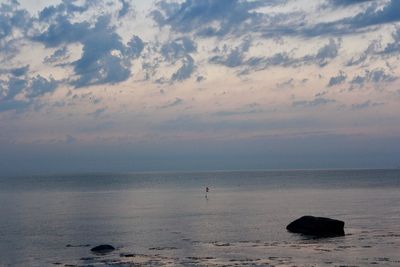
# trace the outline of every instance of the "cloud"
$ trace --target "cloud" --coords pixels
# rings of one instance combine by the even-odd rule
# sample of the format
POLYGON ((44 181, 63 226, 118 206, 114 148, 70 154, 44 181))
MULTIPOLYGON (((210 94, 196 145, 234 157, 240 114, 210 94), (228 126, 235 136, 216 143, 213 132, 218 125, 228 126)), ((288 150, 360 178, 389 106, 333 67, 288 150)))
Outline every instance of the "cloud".
POLYGON ((328 44, 327 44, 319 49, 317 54, 313 58, 309 59, 312 61, 316 60, 318 63, 318 65, 322 67, 328 64, 329 60, 336 58, 338 55, 339 50, 341 45, 341 40, 336 41, 332 38, 330 38, 328 44))
POLYGON ((291 78, 287 80, 276 84, 276 87, 279 88, 292 88, 294 85, 294 80, 295 79, 291 78))
POLYGON ((367 101, 360 103, 356 104, 352 104, 351 107, 352 110, 358 110, 367 109, 367 108, 379 106, 384 105, 384 103, 378 102, 372 102, 371 100, 367 100, 367 101))
POLYGON ((329 3, 333 6, 347 6, 351 5, 360 4, 367 2, 372 2, 372 0, 329 0, 329 3))
POLYGON ((88 115, 95 117, 93 118, 97 118, 99 117, 106 112, 107 108, 108 107, 102 107, 104 108, 99 108, 94 111, 95 112, 88 113, 88 115))
POLYGON ((167 102, 166 104, 159 107, 161 109, 165 109, 177 106, 182 104, 183 103, 183 99, 177 97, 175 100, 167 102))
POLYGON ((2 112, 12 110, 22 110, 30 106, 31 102, 27 101, 17 100, 12 99, 10 100, 4 100, 6 101, 0 100, 0 112, 2 112))
POLYGON ((64 0, 60 3, 61 4, 48 6, 39 12, 39 21, 43 22, 47 22, 56 17, 60 15, 71 17, 73 17, 75 13, 81 14, 87 11, 95 2, 96 1, 83 1, 83 5, 78 5, 74 3, 78 2, 74 0, 64 0))
POLYGON ((8 1, 10 2, 1 3, 0 8, 0 40, 4 39, 12 34, 14 29, 25 30, 31 23, 31 19, 29 14, 25 9, 20 9, 17 1, 8 1))
POLYGON ((59 83, 51 77, 48 79, 45 78, 40 75, 37 75, 37 76, 31 79, 29 88, 28 89, 28 96, 31 97, 36 97, 41 96, 47 93, 52 92, 56 89, 59 83))
MULTIPOLYGON (((112 25, 111 14, 98 15, 94 14, 95 22, 89 17, 85 20, 72 22, 71 15, 75 12, 81 13, 87 11, 93 3, 87 0, 82 6, 64 2, 57 6, 53 6, 43 9, 40 15, 40 21, 45 21, 47 26, 44 30, 33 35, 31 40, 42 43, 47 47, 51 47, 58 48, 52 55, 43 60, 47 63, 53 63, 60 60, 64 60, 68 57, 66 45, 74 43, 79 43, 83 45, 83 51, 81 57, 77 60, 69 64, 73 66, 75 76, 69 79, 69 83, 78 88, 101 84, 114 84, 127 80, 131 75, 131 61, 140 56, 144 46, 143 42, 139 37, 134 35, 128 43, 124 44, 121 37, 117 32, 116 27, 112 25)), ((126 8, 127 3, 123 2, 123 8, 126 8)))
POLYGON ((149 80, 154 78, 154 81, 161 84, 166 83, 172 83, 182 81, 190 78, 197 67, 191 54, 197 53, 197 44, 190 38, 186 36, 174 38, 163 43, 156 42, 148 46, 142 57, 142 69, 145 75, 145 80, 149 80), (159 70, 164 67, 175 67, 174 73, 168 78, 164 76, 159 76, 158 74, 164 75, 163 71, 159 72, 159 70))
POLYGON ((293 107, 312 107, 323 106, 331 103, 335 103, 337 101, 333 99, 322 98, 320 97, 321 98, 316 98, 312 100, 308 101, 307 100, 295 101, 292 104, 293 107))
POLYGON ((230 110, 224 110, 213 113, 212 115, 219 116, 223 116, 223 117, 227 116, 246 115, 251 114, 255 114, 263 112, 263 111, 259 104, 254 102, 243 106, 239 108, 230 110))
POLYGON ((397 77, 390 74, 387 74, 384 69, 375 69, 373 70, 366 70, 364 74, 362 75, 357 75, 352 79, 350 83, 354 85, 358 85, 358 86, 362 87, 367 83, 371 82, 377 84, 383 82, 391 82, 396 81, 397 77))
POLYGON ((384 45, 383 46, 380 40, 375 40, 371 41, 371 42, 366 50, 362 52, 359 56, 353 57, 346 63, 346 66, 351 66, 358 65, 365 62, 369 58, 373 58, 389 56, 393 54, 398 54, 400 51, 400 28, 396 26, 396 28, 392 33, 392 41, 384 45))
MULTIPOLYGON (((400 21, 400 14, 398 11, 400 8, 400 1, 394 0, 384 2, 383 6, 381 1, 358 1, 361 2, 370 2, 371 4, 354 16, 347 17, 342 19, 331 22, 317 24, 311 27, 305 28, 302 31, 303 34, 311 36, 316 36, 330 34, 353 34, 361 30, 365 30, 366 27, 375 26, 400 21)), ((354 1, 333 1, 342 4, 354 4, 354 1)))
POLYGON ((298 67, 304 65, 316 64, 322 67, 326 66, 330 61, 336 58, 339 54, 339 50, 341 46, 341 39, 336 39, 330 38, 327 44, 319 48, 316 54, 311 54, 300 57, 296 57, 286 52, 279 52, 269 57, 251 57, 247 60, 243 61, 244 69, 240 73, 241 75, 250 73, 252 71, 257 71, 266 69, 270 67, 278 66, 285 67, 298 67))
POLYGON ((49 64, 55 63, 60 61, 65 60, 69 58, 67 46, 63 46, 55 51, 52 55, 48 56, 47 55, 43 61, 43 62, 49 64))
POLYGON ((346 66, 351 66, 358 65, 365 62, 368 58, 370 56, 378 53, 379 49, 381 48, 381 44, 379 41, 375 40, 372 40, 367 49, 360 55, 356 57, 352 57, 351 59, 347 61, 346 66))
POLYGON ((200 75, 196 77, 196 82, 201 82, 205 80, 206 78, 204 76, 200 75))
POLYGON ((35 77, 30 77, 29 72, 29 65, 11 69, 5 71, 6 76, 2 79, 0 79, 0 111, 15 110, 21 110, 31 105, 34 99, 48 93, 54 92, 57 88, 60 82, 52 78, 46 78, 40 75, 36 75, 35 77))
POLYGON ((398 11, 400 8, 400 2, 396 0, 389 0, 387 4, 382 7, 377 3, 368 7, 365 11, 360 13, 353 17, 345 20, 342 22, 349 24, 354 28, 358 28, 387 23, 395 22, 400 20, 400 14, 398 11))
POLYGON ((24 66, 16 68, 11 69, 10 72, 12 75, 18 77, 26 75, 29 70, 29 65, 25 65, 27 66, 24 66))
POLYGON ((7 84, 7 88, 6 92, 7 92, 5 96, 2 100, 9 101, 7 100, 11 100, 20 93, 27 87, 28 81, 24 79, 11 77, 8 81, 7 84))
POLYGON ((32 28, 32 19, 29 14, 26 10, 20 8, 18 2, 10 0, 11 1, 3 1, 0 5, 0 61, 7 61, 14 57, 19 51, 19 47, 17 44, 18 40, 21 39, 20 35, 25 35, 28 30, 32 28))
POLYGON ((192 41, 192 40, 185 36, 185 37, 178 38, 170 42, 168 42, 162 45, 160 53, 162 54, 162 55, 167 61, 174 62, 179 59, 186 57, 188 54, 193 53, 197 51, 197 47, 196 43, 192 41))
POLYGON ((90 23, 86 21, 73 23, 70 22, 68 16, 58 15, 48 26, 44 32, 39 33, 32 36, 32 40, 38 42, 43 43, 47 47, 57 47, 61 45, 78 42, 85 39, 87 35, 91 33, 90 23))
POLYGON ((242 33, 254 26, 259 25, 264 15, 255 11, 259 7, 281 4, 286 1, 258 1, 222 0, 215 1, 211 0, 198 1, 194 0, 187 0, 180 3, 172 2, 166 2, 162 1, 157 4, 158 9, 152 12, 152 17, 160 27, 166 26, 170 26, 173 31, 185 33, 194 32, 195 35, 204 37, 215 36, 223 36, 229 34, 242 33))
POLYGON ((79 78, 71 82, 76 88, 99 84, 114 84, 128 79, 131 74, 131 60, 139 55, 143 48, 143 43, 141 43, 136 40, 130 41, 128 49, 123 45, 119 36, 108 27, 108 18, 104 17, 99 19, 90 35, 85 38, 82 42, 84 46, 81 58, 73 63, 75 73, 79 78))
POLYGON ((129 2, 125 0, 119 0, 122 6, 121 7, 121 8, 118 13, 118 18, 121 18, 125 16, 129 11, 131 7, 129 2))
POLYGON ((348 16, 340 19, 327 22, 310 23, 305 20, 308 12, 302 11, 295 13, 288 17, 287 16, 290 13, 277 13, 274 17, 270 17, 267 24, 265 22, 257 28, 262 30, 264 37, 281 36, 300 36, 308 38, 326 36, 335 36, 352 35, 358 33, 364 33, 374 29, 367 29, 374 26, 378 27, 384 24, 392 23, 400 21, 400 13, 398 11, 400 7, 400 2, 396 0, 384 1, 368 1, 334 0, 329 3, 322 5, 319 12, 330 11, 332 7, 344 7, 361 3, 369 3, 362 6, 361 10, 355 15, 348 16), (283 18, 287 17, 286 19, 280 19, 283 18))
POLYGON ((343 71, 339 71, 339 74, 336 76, 330 78, 328 85, 329 87, 337 85, 342 83, 346 81, 347 77, 347 76, 343 71))
POLYGON ((67 144, 71 144, 76 143, 77 139, 71 135, 66 135, 65 142, 67 144))
POLYGON ((400 51, 400 27, 397 27, 393 33, 392 34, 393 41, 388 43, 385 47, 383 51, 380 53, 385 54, 399 53, 400 51))
POLYGON ((192 74, 196 68, 193 58, 191 56, 187 55, 183 60, 182 58, 182 65, 176 72, 172 74, 171 79, 171 81, 182 81, 187 79, 191 77, 192 74))
MULTIPOLYGON (((227 49, 224 49, 223 54, 214 56, 209 59, 209 62, 215 64, 219 64, 232 68, 237 67, 242 65, 244 61, 245 54, 249 49, 251 45, 251 40, 247 37, 240 45, 227 51, 227 49)), ((216 50, 219 51, 219 49, 216 50)))
POLYGON ((125 50, 125 54, 133 58, 135 58, 139 57, 143 50, 145 45, 142 39, 135 35, 134 35, 127 44, 127 48, 125 50))

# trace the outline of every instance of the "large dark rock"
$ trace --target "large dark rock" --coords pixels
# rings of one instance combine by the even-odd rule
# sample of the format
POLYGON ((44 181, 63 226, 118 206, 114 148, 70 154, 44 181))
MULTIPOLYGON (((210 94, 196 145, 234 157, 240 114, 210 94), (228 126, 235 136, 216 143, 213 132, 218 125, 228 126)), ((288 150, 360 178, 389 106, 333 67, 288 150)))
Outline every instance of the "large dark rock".
POLYGON ((115 248, 114 247, 110 245, 104 244, 105 245, 100 245, 92 248, 91 250, 93 253, 100 254, 106 254, 111 252, 115 250, 115 248))
POLYGON ((343 236, 345 235, 344 228, 344 222, 339 220, 321 217, 308 216, 304 216, 290 223, 286 228, 289 232, 298 233, 320 237, 326 237, 343 236))

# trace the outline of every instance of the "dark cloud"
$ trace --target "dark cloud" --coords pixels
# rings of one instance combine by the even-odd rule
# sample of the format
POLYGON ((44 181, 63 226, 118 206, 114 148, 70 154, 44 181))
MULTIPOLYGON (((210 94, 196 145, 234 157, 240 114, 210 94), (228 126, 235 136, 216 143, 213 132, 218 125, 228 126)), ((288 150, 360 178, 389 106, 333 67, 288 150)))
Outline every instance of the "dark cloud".
MULTIPOLYGON (((368 7, 354 16, 327 23, 320 23, 311 27, 308 27, 301 29, 302 34, 310 36, 316 36, 330 34, 353 34, 360 31, 364 31, 366 27, 375 26, 400 21, 400 14, 398 11, 400 8, 400 1, 396 0, 391 0, 386 2, 378 1, 359 1, 362 2, 370 2, 371 4, 367 6, 368 7)), ((338 1, 340 2, 348 4, 355 1, 338 1)))
POLYGON ((22 110, 30 106, 32 104, 28 101, 16 100, 12 99, 10 100, 0 100, 0 112, 2 112, 12 110, 22 110))
POLYGON ((34 99, 48 93, 54 92, 57 88, 60 82, 52 78, 46 78, 40 75, 36 75, 33 79, 28 73, 29 65, 12 69, 6 71, 4 78, 0 80, 0 111, 15 110, 21 110, 31 105, 34 99))
POLYGON ((49 79, 45 78, 40 75, 37 75, 37 76, 31 79, 30 84, 28 91, 28 96, 31 97, 36 97, 41 96, 47 93, 52 92, 56 89, 59 83, 51 77, 49 79))
MULTIPOLYGON (((227 50, 229 49, 224 49, 224 51, 219 55, 214 56, 209 59, 209 62, 215 64, 219 64, 232 68, 240 66, 244 63, 245 54, 249 49, 251 44, 251 40, 247 38, 238 46, 234 48, 227 50)), ((219 49, 216 50, 219 52, 219 49)))
POLYGON ((94 3, 95 5, 95 1, 89 1, 91 0, 85 1, 84 0, 83 5, 76 4, 77 1, 73 0, 62 0, 61 4, 48 6, 41 10, 39 14, 39 21, 43 22, 43 21, 47 22, 56 17, 60 15, 71 17, 76 13, 83 13, 87 11, 94 3))
POLYGON ((83 47, 83 52, 81 58, 73 63, 75 73, 77 74, 79 78, 71 83, 76 87, 81 87, 98 84, 115 83, 128 79, 131 73, 130 70, 130 61, 124 57, 125 46, 123 44, 120 37, 109 25, 110 18, 106 16, 99 18, 95 25, 87 36, 81 40, 83 47), (112 50, 120 53, 120 55, 112 54, 112 50))
POLYGON ((170 78, 162 77, 156 79, 155 82, 160 84, 165 83, 170 83, 182 81, 190 78, 197 67, 196 66, 192 54, 197 53, 197 44, 192 39, 187 36, 176 38, 161 44, 159 43, 149 46, 145 54, 144 58, 149 58, 142 63, 142 67, 145 73, 146 79, 147 80, 157 75, 158 69, 166 63, 169 66, 179 66, 170 78), (161 56, 161 57, 153 55, 158 55, 158 52, 161 56))
POLYGON ((194 59, 190 56, 189 55, 182 59, 182 64, 180 68, 172 75, 171 80, 172 81, 182 81, 187 79, 191 77, 192 74, 196 68, 194 61, 194 59))
POLYGON ((161 48, 161 53, 165 59, 171 62, 174 62, 179 59, 186 57, 188 54, 193 53, 197 51, 197 47, 196 43, 192 41, 192 40, 185 36, 186 37, 179 38, 167 43, 163 44, 161 48))
POLYGON ((24 92, 28 98, 33 98, 44 95, 46 93, 55 91, 55 90, 60 83, 52 78, 48 79, 40 75, 36 75, 38 76, 31 78, 25 77, 27 78, 18 78, 10 77, 7 83, 7 88, 6 93, 3 100, 10 100, 16 98, 14 97, 23 92, 24 92))
POLYGON ((315 99, 308 101, 309 100, 294 101, 292 104, 292 106, 297 107, 314 107, 321 106, 336 102, 337 101, 333 99, 321 98, 315 98, 315 99))
MULTIPOLYGON (((341 40, 336 41, 332 38, 329 38, 329 43, 319 49, 317 54, 313 57, 311 57, 310 61, 317 61, 318 65, 322 67, 328 64, 328 62, 332 59, 336 58, 338 55, 341 44, 341 40)), ((305 61, 307 61, 307 57, 305 57, 305 61)))
POLYGON ((330 38, 327 44, 318 49, 317 53, 315 54, 306 55, 302 57, 295 57, 288 53, 284 52, 280 52, 273 55, 269 57, 252 57, 245 61, 243 61, 243 65, 244 69, 239 74, 247 74, 253 71, 257 71, 266 69, 270 67, 278 66, 283 67, 298 67, 304 65, 316 64, 322 67, 326 66, 330 61, 336 58, 339 54, 339 50, 341 46, 341 39, 336 40, 332 38, 330 38))
POLYGON ((18 77, 26 75, 29 70, 29 65, 26 65, 26 66, 15 68, 10 70, 10 73, 14 76, 18 77))
POLYGON ((387 73, 384 69, 376 69, 372 70, 366 70, 364 74, 358 75, 353 78, 350 83, 354 85, 359 85, 357 86, 363 87, 366 83, 370 83, 371 82, 377 84, 381 82, 391 82, 396 81, 397 77, 387 73))
POLYGON ((67 47, 65 46, 56 50, 52 55, 48 56, 47 55, 43 61, 45 63, 50 64, 65 60, 69 58, 68 51, 67 47))
POLYGON ((122 6, 121 7, 121 8, 118 13, 118 17, 121 18, 125 16, 129 11, 131 7, 129 2, 125 0, 119 0, 122 6))
POLYGON ((294 79, 292 78, 291 78, 287 80, 276 84, 277 88, 292 88, 294 83, 294 79))
POLYGON ((127 45, 127 47, 125 50, 125 54, 133 58, 135 58, 139 57, 143 50, 145 45, 142 39, 135 35, 130 39, 130 40, 127 45))
POLYGON ((392 34, 393 41, 388 43, 382 52, 382 54, 386 54, 399 53, 400 51, 400 29, 398 26, 395 31, 392 34))
POLYGON ((107 108, 108 107, 102 107, 104 108, 99 108, 94 111, 94 112, 89 113, 87 114, 96 118, 100 117, 102 115, 106 112, 107 108))
POLYGON ((331 3, 323 5, 321 12, 325 11, 326 8, 331 9, 331 7, 340 7, 353 5, 357 2, 369 3, 362 8, 356 15, 349 16, 341 19, 328 22, 323 22, 312 24, 305 22, 306 13, 302 12, 296 17, 294 13, 288 19, 281 19, 289 14, 281 13, 269 18, 267 24, 257 25, 260 27, 255 27, 258 31, 263 32, 264 37, 283 36, 301 36, 309 38, 323 36, 337 36, 368 32, 374 29, 368 29, 368 27, 379 26, 384 24, 397 22, 400 21, 400 14, 398 11, 400 7, 400 1, 395 0, 385 1, 366 1, 362 0, 358 1, 332 1, 331 3))
POLYGON ((219 116, 233 116, 242 115, 255 114, 263 112, 263 111, 259 104, 257 103, 251 103, 246 105, 235 109, 229 110, 223 110, 212 114, 212 115, 219 116))
POLYGON ((196 80, 197 82, 201 82, 205 80, 206 78, 204 76, 200 75, 198 76, 197 76, 196 80))
POLYGON ((9 100, 13 100, 15 96, 16 96, 20 93, 27 87, 28 81, 24 79, 11 77, 8 81, 7 83, 7 87, 6 94, 2 100, 8 101, 9 100))
POLYGON ((21 35, 26 35, 27 30, 32 27, 32 19, 29 14, 26 10, 20 8, 17 1, 9 0, 11 1, 3 1, 0 5, 0 62, 4 61, 7 62, 17 54, 19 50, 19 46, 17 45, 17 41, 21 38, 17 32, 23 33, 21 35))
POLYGON ((363 63, 372 55, 377 54, 381 46, 380 42, 376 40, 373 40, 370 44, 367 49, 358 56, 356 57, 352 57, 346 64, 346 66, 351 66, 358 65, 363 63))
POLYGON ((396 26, 396 29, 392 33, 392 41, 391 41, 384 45, 382 43, 380 40, 373 40, 365 51, 364 51, 359 55, 350 59, 346 64, 348 66, 352 66, 361 64, 365 63, 369 59, 384 58, 400 52, 400 28, 396 26))
POLYGON ((165 109, 177 106, 182 104, 183 102, 184 101, 180 98, 176 98, 175 100, 167 102, 166 104, 158 108, 162 109, 165 109))
POLYGON ((207 0, 201 1, 187 0, 180 3, 174 2, 159 2, 156 10, 152 12, 153 18, 160 27, 170 26, 173 31, 184 33, 192 33, 198 36, 206 37, 215 36, 221 37, 231 34, 242 35, 246 33, 260 33, 265 37, 299 36, 314 37, 318 36, 350 34, 365 31, 366 27, 378 25, 400 21, 400 14, 398 11, 400 7, 400 2, 396 0, 385 1, 351 0, 330 0, 321 8, 342 7, 365 3, 360 11, 355 15, 334 21, 311 24, 306 22, 306 13, 302 11, 290 12, 260 12, 259 8, 283 4, 287 2, 282 0, 271 1, 207 0))
POLYGON ((352 5, 359 4, 367 2, 371 2, 374 0, 329 0, 329 3, 334 6, 347 6, 352 5))
POLYGON ((82 40, 84 40, 91 31, 91 27, 90 23, 85 21, 81 22, 71 23, 67 16, 58 15, 48 26, 46 30, 43 32, 33 36, 31 40, 43 43, 47 47, 58 47, 59 45, 63 45, 71 43, 79 42, 82 40))
POLYGON ((158 3, 158 9, 152 12, 153 19, 157 22, 160 27, 166 26, 170 26, 173 31, 185 33, 193 32, 199 36, 223 36, 232 33, 242 33, 249 29, 260 24, 263 19, 263 14, 256 12, 257 8, 279 4, 286 2, 281 0, 269 1, 258 1, 222 0, 207 0, 201 1, 187 0, 180 3, 170 2, 170 3, 162 1, 158 3))
POLYGON ((347 77, 347 75, 342 71, 340 71, 338 75, 330 78, 328 85, 329 87, 340 84, 346 81, 347 77))
POLYGON ((400 20, 400 1, 396 0, 391 0, 386 3, 382 8, 378 2, 380 2, 375 0, 376 4, 369 6, 365 11, 360 13, 353 17, 343 20, 343 24, 344 23, 350 24, 352 28, 359 28, 387 23, 395 22, 400 20))
POLYGON ((367 109, 367 108, 379 106, 384 105, 384 103, 378 102, 372 102, 371 100, 367 100, 367 101, 360 103, 356 104, 352 104, 351 107, 352 110, 358 110, 367 109))
MULTIPOLYGON (((87 21, 71 23, 68 17, 58 14, 45 31, 31 38, 35 41, 43 43, 47 47, 56 47, 62 44, 79 43, 83 44, 83 52, 81 58, 76 61, 71 63, 74 68, 76 78, 71 80, 71 84, 78 88, 98 84, 116 83, 127 80, 131 74, 131 60, 139 56, 144 46, 144 42, 138 37, 134 35, 127 45, 123 44, 120 36, 116 33, 116 29, 111 25, 110 16, 106 15, 97 18, 96 22, 93 26, 87 21)), ((52 62, 65 55, 65 50, 58 50, 46 60, 52 62)))
POLYGON ((0 4, 0 40, 1 40, 11 35, 14 29, 19 29, 24 30, 31 25, 31 18, 28 12, 24 9, 20 9, 17 1, 8 1, 0 4))

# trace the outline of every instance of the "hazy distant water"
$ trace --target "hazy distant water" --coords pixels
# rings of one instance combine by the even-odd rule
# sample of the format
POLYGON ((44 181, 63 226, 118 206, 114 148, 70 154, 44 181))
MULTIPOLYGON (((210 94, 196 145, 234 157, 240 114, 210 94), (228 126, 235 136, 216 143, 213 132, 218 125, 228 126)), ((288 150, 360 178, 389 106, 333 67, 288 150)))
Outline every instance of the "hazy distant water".
POLYGON ((0 178, 0 266, 46 266, 54 263, 83 265, 119 263, 135 259, 120 257, 120 253, 141 253, 144 262, 171 265, 214 265, 230 263, 265 265, 316 265, 400 266, 400 170, 351 170, 347 171, 257 171, 235 172, 103 174, 102 174, 0 178), (311 239, 288 233, 284 228, 289 222, 305 214, 337 218, 346 221, 346 237, 326 239, 311 239), (118 247, 117 251, 107 256, 91 258, 90 247, 66 247, 66 245, 95 245, 108 243, 118 247), (209 186, 211 190, 207 200, 204 194, 205 186, 209 186))

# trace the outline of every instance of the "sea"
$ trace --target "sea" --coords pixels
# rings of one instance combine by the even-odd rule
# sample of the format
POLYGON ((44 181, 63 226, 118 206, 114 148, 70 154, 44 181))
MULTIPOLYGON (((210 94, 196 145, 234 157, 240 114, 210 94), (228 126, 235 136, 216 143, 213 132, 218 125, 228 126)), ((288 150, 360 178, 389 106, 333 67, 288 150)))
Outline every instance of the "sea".
POLYGON ((24 176, 14 177, 5 176, 0 178, 0 266, 400 266, 400 169, 388 170, 315 170, 172 172, 132 173, 104 173, 24 176), (304 215, 322 216, 345 221, 345 237, 319 238, 290 233, 286 229, 287 224, 304 215), (100 243, 114 246, 115 250, 107 254, 94 254, 89 250, 100 243), (210 190, 206 196, 206 186, 210 190))

